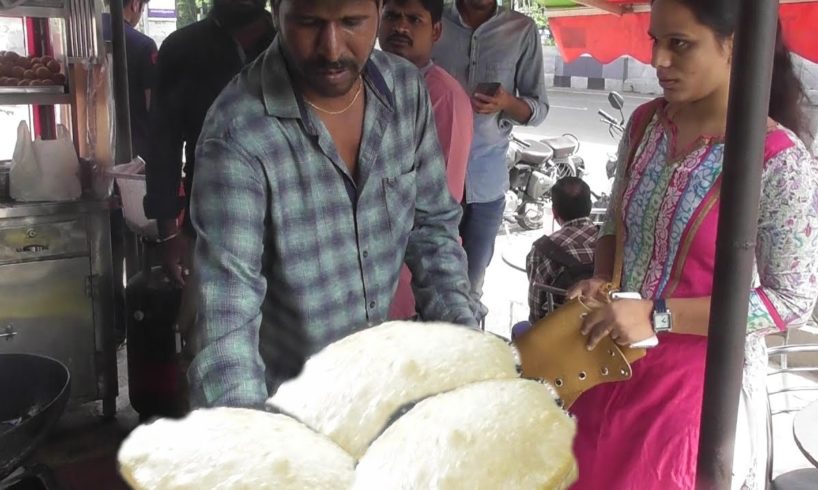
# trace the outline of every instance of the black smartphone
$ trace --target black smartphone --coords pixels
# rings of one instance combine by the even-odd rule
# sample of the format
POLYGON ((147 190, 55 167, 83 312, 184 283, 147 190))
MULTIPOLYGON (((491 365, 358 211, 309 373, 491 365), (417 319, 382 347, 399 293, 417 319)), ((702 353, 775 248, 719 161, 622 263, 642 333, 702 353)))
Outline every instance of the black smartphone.
POLYGON ((477 85, 475 89, 475 93, 479 93, 484 95, 493 96, 496 94, 499 89, 501 84, 498 82, 482 82, 477 85))

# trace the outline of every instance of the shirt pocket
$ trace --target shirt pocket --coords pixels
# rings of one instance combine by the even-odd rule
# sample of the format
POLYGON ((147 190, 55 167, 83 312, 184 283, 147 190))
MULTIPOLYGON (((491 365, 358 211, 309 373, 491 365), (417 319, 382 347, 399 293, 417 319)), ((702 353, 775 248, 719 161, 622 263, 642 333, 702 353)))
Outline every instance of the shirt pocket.
POLYGON ((389 225, 394 238, 401 244, 405 243, 414 225, 415 203, 417 194, 416 181, 416 170, 394 177, 383 178, 383 189, 389 225))
POLYGON ((485 80, 480 80, 486 82, 501 82, 508 91, 510 86, 513 86, 515 75, 515 63, 512 61, 500 61, 502 62, 487 63, 485 66, 484 76, 485 80))

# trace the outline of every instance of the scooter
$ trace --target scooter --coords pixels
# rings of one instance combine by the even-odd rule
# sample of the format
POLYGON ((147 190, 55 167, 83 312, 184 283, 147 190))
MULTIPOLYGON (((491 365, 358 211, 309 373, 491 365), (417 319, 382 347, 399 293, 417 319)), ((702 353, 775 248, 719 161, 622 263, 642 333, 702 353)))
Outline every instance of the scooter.
POLYGON ((565 134, 559 137, 549 137, 538 140, 525 138, 512 137, 506 159, 509 175, 510 187, 506 194, 506 207, 505 220, 517 223, 527 231, 542 228, 546 204, 550 199, 551 188, 561 178, 568 176, 582 177, 585 173, 585 164, 582 158, 577 155, 580 144, 575 135, 565 134))

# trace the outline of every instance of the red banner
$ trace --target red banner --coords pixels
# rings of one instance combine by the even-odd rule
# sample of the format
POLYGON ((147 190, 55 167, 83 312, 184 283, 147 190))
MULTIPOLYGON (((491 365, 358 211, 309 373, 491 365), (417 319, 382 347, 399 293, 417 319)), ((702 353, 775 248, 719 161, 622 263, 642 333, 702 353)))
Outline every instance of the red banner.
MULTIPOLYGON (((625 14, 620 17, 608 14, 561 17, 552 18, 549 23, 551 30, 564 61, 571 62, 586 53, 602 63, 609 63, 622 56, 629 55, 644 63, 650 63, 651 53, 651 43, 648 35, 649 21, 649 13, 625 14)), ((811 61, 818 63, 818 1, 808 3, 785 4, 780 7, 780 15, 787 43, 793 52, 811 61)))

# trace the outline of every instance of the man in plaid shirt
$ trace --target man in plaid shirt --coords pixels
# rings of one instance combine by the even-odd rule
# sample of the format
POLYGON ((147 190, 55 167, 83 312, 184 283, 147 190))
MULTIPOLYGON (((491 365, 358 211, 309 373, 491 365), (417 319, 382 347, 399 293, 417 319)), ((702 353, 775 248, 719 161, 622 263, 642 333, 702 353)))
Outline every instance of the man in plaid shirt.
POLYGON ((424 320, 441 320, 477 327, 478 304, 470 296, 465 254, 457 239, 461 209, 449 193, 429 97, 421 73, 407 61, 372 49, 378 32, 379 0, 343 0, 335 1, 275 0, 272 5, 279 34, 269 49, 227 86, 210 110, 197 146, 192 202, 192 221, 198 236, 195 255, 199 306, 196 328, 202 348, 189 369, 193 406, 259 406, 284 381, 298 374, 307 356, 352 332, 386 321, 402 262, 411 269, 418 312, 424 320))
POLYGON ((555 219, 561 228, 549 236, 545 236, 535 241, 527 258, 526 268, 529 281, 529 301, 530 313, 529 320, 532 325, 547 313, 547 294, 542 285, 557 287, 567 287, 571 285, 556 283, 561 274, 566 271, 566 265, 555 259, 559 252, 553 252, 555 248, 566 253, 579 264, 590 264, 591 271, 594 259, 594 250, 599 228, 589 218, 592 208, 590 188, 582 179, 575 177, 565 177, 557 181, 552 190, 552 208, 555 219))

